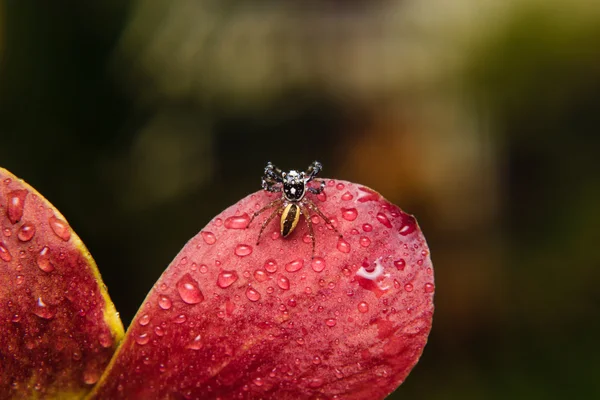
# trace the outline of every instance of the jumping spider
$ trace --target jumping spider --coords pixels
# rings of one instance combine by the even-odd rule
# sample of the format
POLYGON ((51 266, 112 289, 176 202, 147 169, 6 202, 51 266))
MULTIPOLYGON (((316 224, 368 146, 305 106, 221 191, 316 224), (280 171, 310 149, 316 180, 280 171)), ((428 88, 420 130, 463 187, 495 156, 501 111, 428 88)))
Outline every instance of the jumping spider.
POLYGON ((311 210, 324 220, 327 225, 328 223, 341 238, 342 236, 327 217, 322 213, 314 202, 305 196, 307 192, 318 194, 324 190, 325 182, 321 179, 319 187, 315 188, 308 185, 322 169, 321 163, 314 161, 304 173, 294 170, 285 172, 268 162, 262 178, 262 186, 264 190, 271 192, 282 192, 281 197, 269 203, 253 214, 250 222, 264 211, 276 207, 269 217, 263 222, 257 240, 258 246, 263 231, 276 215, 281 214, 280 227, 280 233, 284 238, 290 235, 296 227, 301 213, 306 221, 312 243, 312 255, 314 259, 315 247, 315 239, 312 222, 308 210, 311 210))

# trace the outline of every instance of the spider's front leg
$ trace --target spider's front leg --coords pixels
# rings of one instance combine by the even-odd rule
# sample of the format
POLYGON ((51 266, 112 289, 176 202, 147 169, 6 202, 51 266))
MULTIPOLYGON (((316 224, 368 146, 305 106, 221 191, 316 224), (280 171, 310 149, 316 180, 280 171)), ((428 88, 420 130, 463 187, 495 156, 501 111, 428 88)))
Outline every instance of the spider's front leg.
POLYGON ((268 162, 264 170, 264 179, 269 179, 275 182, 283 182, 283 171, 270 162, 268 162))
POLYGON ((317 161, 313 161, 313 162, 307 169, 306 173, 308 177, 308 180, 312 180, 315 176, 319 174, 322 169, 322 165, 321 163, 317 161))
POLYGON ((320 186, 317 188, 312 187, 308 187, 308 189, 311 193, 315 194, 319 194, 322 193, 325 187, 325 181, 321 180, 320 182, 320 186))

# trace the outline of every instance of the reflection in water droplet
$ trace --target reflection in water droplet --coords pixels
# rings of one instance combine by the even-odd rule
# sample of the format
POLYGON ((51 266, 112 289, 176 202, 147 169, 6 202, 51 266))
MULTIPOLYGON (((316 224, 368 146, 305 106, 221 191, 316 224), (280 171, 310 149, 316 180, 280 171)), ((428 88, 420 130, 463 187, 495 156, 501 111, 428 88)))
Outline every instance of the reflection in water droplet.
POLYGON ((409 283, 405 284, 404 287, 405 291, 410 292, 413 290, 413 285, 409 283))
POLYGON ((268 275, 267 274, 264 270, 258 269, 254 271, 254 278, 259 282, 263 282, 268 279, 268 275))
POLYGON ((340 182, 341 183, 337 183, 336 187, 338 190, 342 190, 346 187, 345 186, 344 184, 340 182))
POLYGON ((338 239, 337 248, 338 250, 343 253, 349 253, 351 249, 351 247, 349 243, 342 238, 341 237, 338 239))
POLYGON ((433 293, 435 289, 434 285, 431 283, 426 283, 424 289, 426 293, 433 293))
POLYGON ((150 339, 150 336, 148 335, 149 334, 145 332, 140 334, 135 337, 135 341, 140 345, 144 345, 148 343, 150 339))
POLYGON ((416 226, 416 221, 414 217, 410 215, 406 214, 402 214, 402 221, 401 226, 399 229, 399 233, 404 236, 408 235, 416 230, 417 224, 416 226))
POLYGON ((238 276, 236 272, 234 271, 230 271, 222 270, 219 274, 217 280, 217 285, 221 288, 226 288, 230 286, 236 281, 238 280, 238 276))
POLYGON ((355 208, 343 208, 341 209, 342 213, 342 217, 346 220, 349 221, 353 221, 357 218, 358 214, 357 209, 355 208))
POLYGON ((394 265, 398 270, 403 271, 405 268, 406 264, 405 260, 401 258, 401 259, 394 261, 394 265))
POLYGON ((184 323, 187 319, 186 315, 185 314, 181 314, 176 317, 175 316, 174 322, 178 324, 184 323))
POLYGON ((283 276, 284 275, 279 275, 277 281, 278 286, 282 289, 284 290, 288 290, 290 287, 290 283, 287 277, 283 276))
POLYGON ((148 314, 144 314, 138 321, 138 322, 141 326, 145 326, 149 323, 150 319, 150 318, 148 314))
POLYGON ((330 327, 334 327, 335 326, 337 322, 335 318, 330 318, 325 321, 326 325, 330 327))
POLYGON ((19 228, 17 236, 20 241, 25 242, 26 242, 32 239, 35 234, 36 230, 34 225, 30 223, 25 223, 19 228))
POLYGON ((212 232, 208 232, 202 231, 201 234, 203 239, 205 243, 209 245, 213 245, 217 241, 216 237, 212 232))
POLYGON ((304 260, 302 259, 297 259, 290 262, 285 266, 285 270, 289 272, 295 272, 303 268, 304 262, 304 260))
POLYGON ((39 317, 45 319, 51 319, 55 316, 55 312, 54 308, 46 304, 42 298, 43 297, 38 297, 38 299, 34 308, 33 313, 39 317))
POLYGON ((311 263, 312 269, 316 272, 320 272, 324 270, 326 266, 326 263, 324 259, 320 257, 314 257, 311 263))
POLYGON ((172 305, 172 301, 166 296, 162 295, 160 296, 159 297, 158 304, 161 309, 166 310, 170 309, 172 305))
POLYGON ((238 244, 235 249, 235 251, 234 251, 236 255, 242 257, 247 256, 251 254, 253 250, 251 246, 244 244, 238 244))
POLYGON ((202 302, 204 299, 204 297, 200 289, 199 289, 197 281, 193 279, 189 273, 186 274, 177 282, 176 287, 181 298, 185 303, 190 304, 196 304, 202 302))
POLYGON ((321 363, 321 360, 320 356, 314 356, 312 360, 313 364, 317 365, 321 363))
POLYGON ((248 225, 250 221, 250 216, 246 213, 237 216, 233 216, 226 219, 224 225, 227 229, 245 229, 248 225))
POLYGON ((360 302, 358 305, 358 311, 362 313, 365 313, 369 311, 369 307, 367 303, 365 302, 360 302))
POLYGON ((8 195, 7 211, 8 217, 11 223, 14 224, 20 221, 23 215, 25 202, 25 199, 29 191, 22 189, 18 190, 11 191, 8 195))
POLYGON ((203 346, 202 337, 199 333, 186 347, 189 349, 194 350, 200 350, 203 346))
POLYGON ((362 236, 359 241, 360 245, 363 247, 368 247, 370 245, 371 241, 368 237, 362 236))
POLYGON ((362 227, 363 231, 367 232, 371 232, 373 228, 372 225, 371 225, 367 223, 363 224, 362 227))
POLYGON ((275 260, 271 259, 270 259, 266 261, 264 265, 265 270, 270 273, 273 273, 277 271, 277 264, 275 260))
POLYGON ((342 195, 341 199, 345 201, 351 200, 353 197, 353 195, 348 191, 347 191, 342 195))
POLYGON ((261 297, 260 293, 253 288, 249 286, 246 291, 246 296, 250 301, 254 302, 258 301, 261 297))
POLYGON ((392 228, 391 222, 389 220, 386 215, 381 212, 378 212, 376 216, 377 220, 385 226, 389 228, 392 228))
POLYGON ((253 383, 257 386, 263 386, 264 382, 262 378, 260 377, 258 377, 253 379, 253 383))
POLYGON ((37 258, 37 264, 40 269, 45 272, 49 273, 53 271, 55 269, 53 265, 50 260, 49 250, 49 246, 44 246, 40 252, 37 258))
POLYGON ((6 262, 8 262, 12 260, 12 256, 5 244, 2 242, 0 242, 0 259, 6 262))
POLYGON ((71 231, 69 225, 64 221, 59 219, 54 216, 49 218, 49 223, 52 230, 58 237, 64 241, 68 241, 71 236, 71 231))

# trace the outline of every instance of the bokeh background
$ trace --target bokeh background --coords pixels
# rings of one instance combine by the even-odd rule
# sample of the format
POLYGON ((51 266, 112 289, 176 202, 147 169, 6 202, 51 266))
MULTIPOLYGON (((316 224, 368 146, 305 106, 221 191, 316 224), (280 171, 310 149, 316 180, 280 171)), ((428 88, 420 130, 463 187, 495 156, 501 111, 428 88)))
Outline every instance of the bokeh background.
POLYGON ((314 158, 324 163, 324 175, 359 182, 374 188, 417 218, 429 241, 436 272, 436 311, 433 331, 420 363, 391 399, 600 399, 600 159, 600 3, 589 0, 391 0, 387 1, 185 0, 32 1, 0 0, 0 163, 43 193, 66 217, 93 254, 126 326, 150 288, 181 247, 221 210, 258 188, 263 166, 269 159, 284 169, 305 168, 314 158))

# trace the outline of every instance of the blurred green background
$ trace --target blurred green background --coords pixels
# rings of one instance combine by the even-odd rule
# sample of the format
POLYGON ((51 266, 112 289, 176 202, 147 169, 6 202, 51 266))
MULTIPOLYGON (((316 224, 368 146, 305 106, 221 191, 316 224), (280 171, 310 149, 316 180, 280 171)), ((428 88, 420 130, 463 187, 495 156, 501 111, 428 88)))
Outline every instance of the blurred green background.
POLYGON ((65 216, 91 250, 126 326, 159 275, 189 238, 196 234, 214 215, 257 188, 264 164, 270 160, 285 169, 304 168, 314 159, 324 162, 324 175, 359 182, 376 189, 417 218, 428 239, 436 271, 436 312, 430 341, 418 366, 391 399, 600 399, 600 289, 600 178, 600 3, 592 1, 482 0, 297 1, 253 0, 106 1, 102 2, 0 0, 0 164, 41 191, 65 216))

